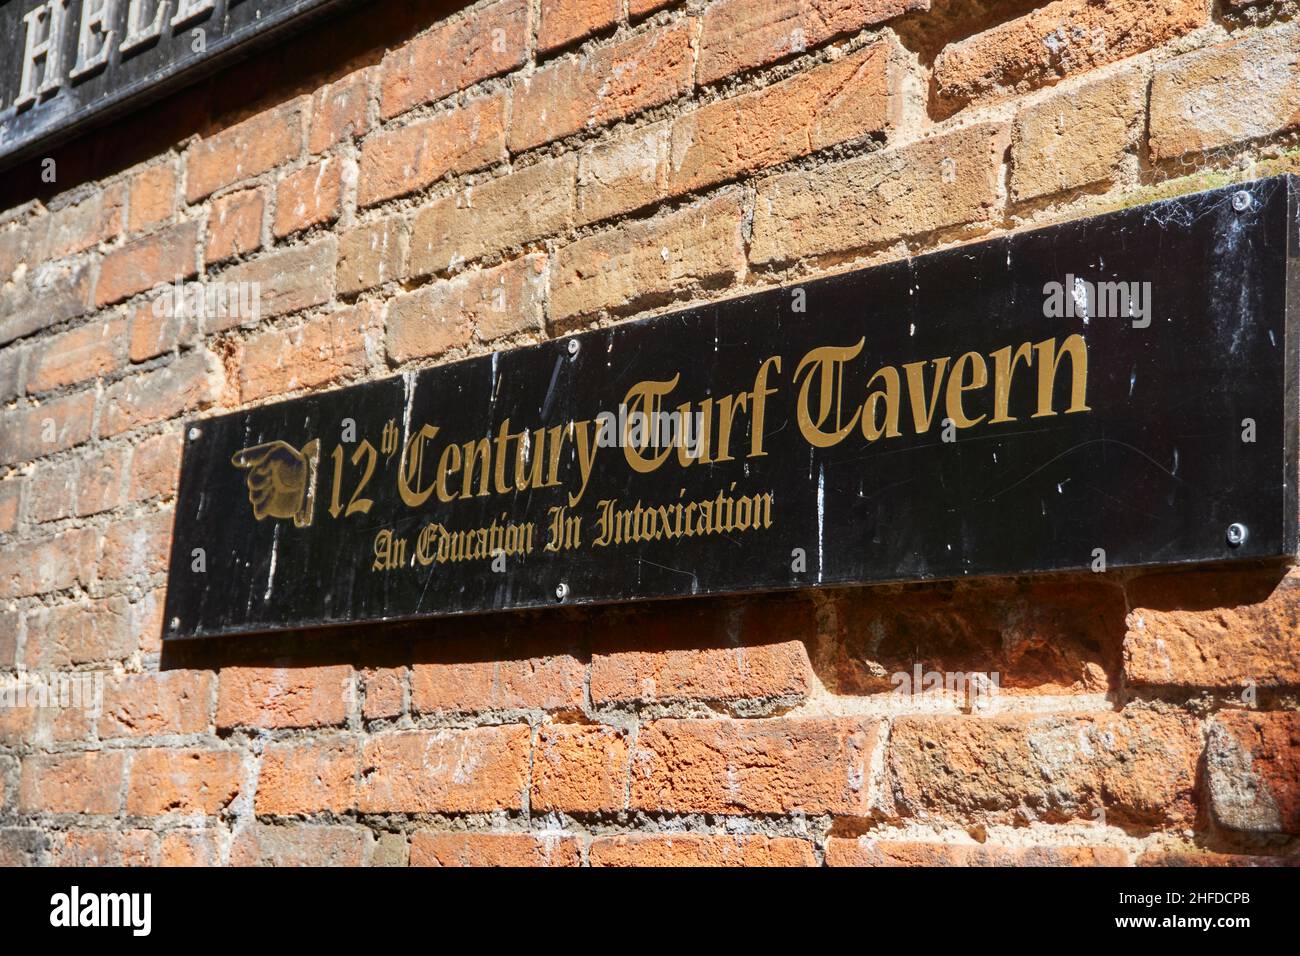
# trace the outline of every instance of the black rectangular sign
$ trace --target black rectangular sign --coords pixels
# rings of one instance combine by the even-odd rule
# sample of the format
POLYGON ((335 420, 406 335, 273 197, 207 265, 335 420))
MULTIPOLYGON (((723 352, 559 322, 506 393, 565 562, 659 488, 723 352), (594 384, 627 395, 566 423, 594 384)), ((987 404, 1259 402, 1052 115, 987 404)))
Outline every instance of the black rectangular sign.
POLYGON ((340 7, 354 0, 0 0, 0 164, 15 161, 119 110, 137 106, 249 49, 277 34, 296 27, 328 8, 340 7))
POLYGON ((183 461, 166 609, 170 637, 185 637, 493 610, 841 584, 1232 560, 1294 554, 1298 542, 1296 485, 1300 275, 1296 179, 1276 178, 1034 231, 193 423, 183 461))

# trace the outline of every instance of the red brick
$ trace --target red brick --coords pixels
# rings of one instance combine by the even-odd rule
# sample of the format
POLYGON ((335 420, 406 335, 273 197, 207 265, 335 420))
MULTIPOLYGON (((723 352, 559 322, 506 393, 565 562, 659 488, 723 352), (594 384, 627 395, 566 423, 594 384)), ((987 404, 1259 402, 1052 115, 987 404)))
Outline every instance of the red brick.
POLYGON ((97 548, 96 533, 88 528, 63 532, 56 537, 36 543, 26 542, 9 544, 0 549, 0 599, 11 599, 62 590, 78 585, 85 587, 91 583, 97 548))
MULTIPOLYGON (((260 318, 265 319, 322 305, 332 298, 333 277, 338 254, 337 241, 333 236, 326 236, 306 245, 273 251, 225 270, 218 279, 225 283, 255 283, 260 307, 260 318)), ((208 321, 208 331, 217 331, 248 321, 252 317, 231 314, 223 320, 208 321)))
POLYGON ((628 744, 626 732, 612 727, 598 725, 548 724, 540 729, 533 759, 531 809, 536 812, 557 810, 569 813, 619 811, 625 807, 628 778, 628 744))
POLYGON ((124 207, 127 193, 124 186, 116 185, 98 191, 88 199, 52 212, 44 224, 35 258, 39 260, 56 259, 85 251, 120 234, 125 222, 124 207))
POLYGON ((1150 50, 1199 27, 1208 19, 1205 0, 1112 0, 1103 4, 1090 0, 1055 0, 1025 15, 946 47, 934 62, 934 86, 938 109, 946 116, 972 103, 990 102, 1055 83, 1061 79, 1150 50))
POLYGON ((93 389, 46 400, 39 405, 23 406, 0 411, 0 465, 9 465, 48 455, 74 447, 88 440, 91 432, 96 397, 93 389))
POLYGON ((596 706, 697 701, 732 703, 770 700, 786 708, 806 699, 812 676, 807 651, 800 638, 817 634, 815 606, 804 600, 776 601, 760 600, 724 608, 684 605, 632 616, 609 635, 598 636, 592 653, 590 682, 592 702, 596 706))
POLYGON ((77 479, 75 512, 78 516, 85 517, 114 509, 123 503, 123 490, 126 478, 126 462, 127 448, 120 446, 102 447, 80 457, 77 479))
POLYGON ((1219 853, 1196 848, 1173 850, 1155 849, 1144 852, 1135 865, 1142 867, 1176 867, 1180 868, 1197 867, 1272 867, 1300 865, 1295 857, 1255 856, 1244 854, 1219 853))
POLYGON ((126 364, 126 319, 115 317, 105 321, 93 319, 77 327, 44 340, 33 352, 28 364, 27 390, 29 394, 43 392, 75 384, 116 371, 126 364))
POLYGON ((504 0, 437 27, 385 56, 380 68, 380 102, 382 117, 387 119, 423 103, 436 101, 482 80, 511 70, 524 64, 531 27, 530 0, 504 0))
POLYGON ((112 830, 98 829, 94 830, 73 830, 57 835, 52 850, 51 865, 81 867, 139 867, 155 865, 159 846, 159 835, 154 831, 142 829, 112 830))
POLYGON ((337 290, 340 295, 352 295, 381 285, 404 275, 409 244, 409 226, 402 216, 392 216, 356 228, 345 233, 340 237, 336 278, 337 290))
POLYGON ((747 0, 721 0, 707 6, 702 19, 699 60, 696 82, 702 85, 712 83, 742 70, 761 66, 818 46, 835 37, 878 25, 903 14, 930 8, 930 0, 771 0, 757 4, 747 0))
POLYGON ((865 837, 855 839, 832 837, 828 842, 826 860, 828 867, 917 867, 921 866, 966 867, 1077 867, 1090 866, 1118 867, 1130 864, 1128 854, 1118 847, 1058 845, 1023 847, 877 840, 865 837))
POLYGON ((976 228, 990 220, 998 206, 1003 157, 1008 145, 1009 131, 1005 124, 991 123, 964 127, 955 131, 820 168, 777 175, 758 184, 750 261, 761 264, 786 262, 838 252, 879 247, 903 238, 957 227, 976 228))
POLYGON ((215 830, 190 830, 178 829, 163 832, 160 836, 160 843, 156 865, 166 867, 179 867, 214 866, 220 864, 220 851, 215 830))
POLYGON ((235 833, 231 844, 229 861, 231 866, 315 866, 363 866, 372 841, 370 831, 358 826, 297 824, 285 826, 249 823, 235 833))
POLYGON ((212 700, 215 678, 209 671, 179 671, 111 676, 105 681, 103 711, 98 724, 99 738, 156 736, 170 734, 198 734, 207 732, 211 721, 212 700))
POLYGON ((379 734, 366 739, 363 749, 358 808, 363 813, 467 813, 522 809, 528 778, 530 730, 525 724, 454 730, 416 731, 379 734))
POLYGON ((329 157, 287 175, 278 184, 276 192, 276 212, 273 229, 277 238, 318 225, 335 221, 341 213, 342 192, 346 160, 335 157, 329 157))
POLYGON ((371 79, 377 74, 375 69, 366 67, 317 90, 311 98, 308 150, 314 154, 324 152, 340 142, 362 135, 368 130, 368 104, 371 79))
POLYGON ((268 744, 263 756, 255 803, 258 815, 281 815, 308 814, 324 811, 340 813, 347 812, 356 806, 360 750, 356 738, 335 737, 268 744))
POLYGON ((688 21, 655 28, 627 39, 585 51, 583 56, 561 59, 516 82, 509 137, 509 148, 516 153, 586 129, 611 123, 681 96, 690 89, 693 58, 692 40, 696 27, 688 21))
POLYGON ((1157 67, 1151 90, 1150 125, 1150 156, 1154 163, 1282 133, 1300 128, 1300 24, 1292 24, 1177 57, 1157 67))
POLYGON ((176 212, 177 172, 169 161, 149 166, 132 177, 130 187, 130 231, 137 232, 171 219, 176 212))
POLYGON ((215 404, 221 393, 223 381, 222 366, 213 356, 198 352, 178 358, 166 366, 128 377, 106 390, 100 424, 100 437, 109 437, 129 430, 205 409, 215 404))
POLYGON ((19 810, 24 813, 115 814, 119 811, 126 756, 123 752, 81 752, 62 754, 37 754, 24 759, 20 787, 19 810))
POLYGON ((470 172, 506 159, 505 138, 507 99, 504 92, 470 100, 408 125, 376 133, 367 139, 362 146, 357 204, 363 207, 421 190, 450 173, 470 172))
POLYGON ((415 276, 446 272, 450 267, 566 231, 573 223, 576 157, 568 156, 540 162, 433 202, 415 217, 412 228, 410 272, 415 276))
POLYGON ((668 183, 672 162, 671 152, 673 120, 665 120, 647 126, 630 129, 583 151, 580 156, 577 180, 577 206, 579 223, 592 223, 649 206, 671 197, 668 183))
POLYGON ((755 835, 720 835, 685 833, 650 833, 600 837, 593 840, 590 850, 591 865, 606 867, 800 867, 816 865, 812 843, 801 839, 755 835))
POLYGON ((238 352, 241 401, 254 402, 300 389, 328 386, 357 375, 367 368, 373 338, 377 336, 375 321, 378 308, 370 304, 364 304, 312 319, 294 328, 271 330, 255 335, 241 345, 238 352))
POLYGON ((1277 571, 1227 571, 1207 570, 1145 575, 1128 586, 1130 609, 1124 646, 1125 676, 1134 687, 1175 686, 1230 690, 1251 687, 1276 687, 1300 684, 1300 571, 1292 570, 1280 579, 1277 571))
POLYGON ((548 639, 500 640, 481 635, 475 637, 446 639, 423 646, 411 673, 411 710, 416 713, 451 712, 468 713, 501 710, 541 710, 565 712, 579 712, 583 698, 584 667, 571 646, 558 644, 548 639))
POLYGON ((245 190, 228 194, 213 201, 208 222, 208 236, 204 255, 205 263, 210 264, 256 251, 261 248, 262 223, 265 203, 264 190, 259 188, 245 190))
POLYGON ((550 314, 554 330, 565 330, 580 319, 607 311, 616 314, 626 314, 657 305, 670 298, 684 298, 730 285, 744 270, 744 195, 738 189, 650 220, 630 222, 566 245, 555 254, 551 283, 550 314))
POLYGON ((1257 834, 1300 834, 1300 711, 1267 712, 1223 711, 1218 713, 1211 724, 1206 751, 1207 789, 1215 822, 1226 829, 1257 834))
POLYGON ((183 309, 178 313, 170 304, 172 300, 170 293, 164 292, 154 300, 137 305, 134 310, 129 333, 128 356, 132 362, 143 362, 174 351, 179 347, 191 345, 198 333, 196 316, 183 309))
POLYGON ((536 835, 520 833, 485 833, 416 831, 411 840, 410 865, 421 867, 536 867, 580 865, 580 849, 576 837, 559 834, 536 835))
POLYGON ((141 516, 114 521, 105 531, 97 575, 101 582, 121 582, 166 572, 170 553, 173 515, 170 508, 141 516))
POLYGON ((135 503, 173 497, 177 490, 183 443, 181 435, 177 429, 146 438, 134 448, 131 465, 129 499, 135 503))
POLYGON ((243 755, 236 750, 178 749, 137 750, 132 762, 125 810, 130 815, 155 816, 171 813, 199 813, 214 815, 223 812, 239 794, 243 775, 243 755))
POLYGON ((0 866, 11 867, 31 867, 40 865, 44 861, 49 839, 43 831, 35 828, 17 827, 2 827, 0 831, 0 866))
POLYGON ((75 513, 76 483, 78 464, 75 460, 55 463, 40 462, 32 469, 29 479, 29 488, 26 511, 27 520, 32 523, 42 523, 70 517, 75 513))
POLYGON ((17 525, 17 518, 21 487, 21 482, 17 477, 0 481, 0 534, 8 534, 13 532, 17 525))
POLYGON ((878 721, 862 718, 792 718, 765 720, 658 720, 643 725, 632 756, 631 809, 675 813, 828 813, 862 816, 869 811, 868 772, 879 733, 878 721))
POLYGON ((132 605, 123 597, 110 597, 106 599, 30 610, 26 616, 27 638, 24 663, 30 668, 56 668, 85 663, 119 660, 131 656, 137 649, 136 625, 138 605, 132 605))
POLYGON ((469 271, 396 298, 389 304, 386 325, 387 351, 391 361, 402 363, 414 358, 440 355, 452 349, 466 347, 475 337, 486 342, 520 331, 541 331, 545 283, 545 254, 532 254, 491 269, 469 271))
POLYGON ((1195 819, 1194 785, 1201 740, 1195 724, 1186 714, 1129 710, 1091 715, 1022 715, 992 718, 956 716, 901 717, 892 725, 888 762, 895 811, 904 818, 1014 824, 1066 822, 1093 818, 1101 810, 1109 823, 1148 826, 1186 826, 1195 819))
POLYGON ((621 0, 542 0, 537 35, 538 51, 548 52, 612 27, 620 16, 621 0))
POLYGON ((221 670, 217 710, 217 726, 222 729, 245 727, 264 729, 340 725, 348 719, 354 695, 352 667, 346 664, 310 667, 228 667, 221 670))
POLYGON ((194 221, 180 223, 131 242, 106 254, 102 263, 95 293, 96 306, 111 304, 162 284, 174 282, 178 278, 189 278, 197 273, 197 245, 200 223, 194 221))
POLYGON ((305 100, 298 98, 255 115, 202 140, 191 148, 187 156, 187 201, 194 203, 225 187, 257 176, 280 165, 297 156, 302 149, 305 100))
POLYGON ((368 720, 399 717, 405 709, 407 670, 404 666, 391 668, 371 668, 363 671, 364 691, 363 717, 368 720))

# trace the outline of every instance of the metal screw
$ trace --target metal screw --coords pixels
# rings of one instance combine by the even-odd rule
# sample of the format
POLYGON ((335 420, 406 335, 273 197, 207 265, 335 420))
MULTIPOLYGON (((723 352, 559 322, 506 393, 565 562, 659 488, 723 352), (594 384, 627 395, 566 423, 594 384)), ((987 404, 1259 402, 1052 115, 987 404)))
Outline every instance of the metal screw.
POLYGON ((555 588, 555 595, 557 600, 563 602, 569 594, 569 588, 567 584, 561 581, 555 588))
POLYGON ((191 427, 188 431, 188 438, 192 441, 197 440, 201 435, 201 430, 197 427, 191 427))
POLYGON ((1232 201, 1233 208, 1238 212, 1244 212, 1250 209, 1253 204, 1253 199, 1250 193, 1243 190, 1234 194, 1232 201))
POLYGON ((580 349, 580 342, 575 338, 568 340, 567 349, 570 356, 576 357, 580 349))
POLYGON ((174 631, 179 629, 181 622, 179 617, 173 617, 169 623, 169 628, 174 631))
POLYGON ((1228 527, 1226 534, 1226 539, 1228 544, 1234 548, 1239 547, 1245 543, 1248 537, 1249 532, 1245 525, 1238 523, 1234 523, 1228 527))

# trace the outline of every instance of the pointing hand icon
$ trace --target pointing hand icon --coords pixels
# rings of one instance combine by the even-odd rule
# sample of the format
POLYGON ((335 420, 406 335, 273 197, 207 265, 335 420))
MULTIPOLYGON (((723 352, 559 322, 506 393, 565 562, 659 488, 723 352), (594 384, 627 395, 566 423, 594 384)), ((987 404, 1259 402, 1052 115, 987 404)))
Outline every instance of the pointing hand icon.
POLYGON ((255 519, 260 521, 269 516, 275 518, 292 518, 297 528, 311 525, 314 508, 316 470, 318 462, 319 441, 313 440, 300 451, 283 441, 275 440, 249 447, 235 453, 230 460, 234 466, 248 471, 246 481, 255 519))

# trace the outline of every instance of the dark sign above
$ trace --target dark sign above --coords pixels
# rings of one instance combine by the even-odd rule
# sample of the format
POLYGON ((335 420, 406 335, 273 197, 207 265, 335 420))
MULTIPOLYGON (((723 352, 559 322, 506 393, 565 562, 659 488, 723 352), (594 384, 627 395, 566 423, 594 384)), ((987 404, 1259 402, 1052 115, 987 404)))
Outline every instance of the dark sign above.
POLYGON ((1300 270, 1296 180, 1277 178, 1066 224, 193 423, 183 460, 166 606, 170 638, 494 610, 854 583, 1237 560, 1295 553, 1300 270))
POLYGON ((69 135, 89 122, 105 118, 113 111, 139 105, 223 62, 236 52, 245 53, 257 42, 301 24, 328 8, 340 7, 354 0, 0 0, 0 165, 20 159, 69 135))

